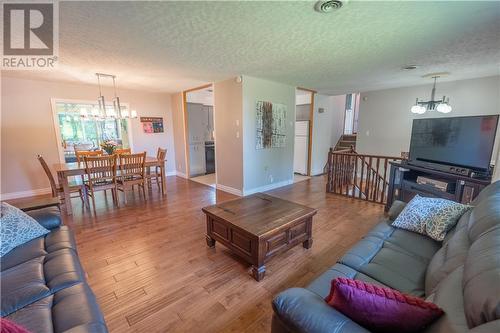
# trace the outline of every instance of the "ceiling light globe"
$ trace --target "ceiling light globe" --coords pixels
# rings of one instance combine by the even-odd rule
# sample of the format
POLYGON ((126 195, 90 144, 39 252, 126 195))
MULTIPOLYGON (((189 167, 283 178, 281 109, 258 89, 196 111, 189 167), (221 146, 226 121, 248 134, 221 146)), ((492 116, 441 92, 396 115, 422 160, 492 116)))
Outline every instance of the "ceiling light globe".
POLYGON ((439 103, 436 108, 436 112, 437 111, 441 113, 450 113, 452 111, 452 107, 449 104, 445 103, 439 103))
POLYGON ((410 111, 415 114, 419 114, 420 112, 420 106, 418 105, 414 105, 412 106, 410 111))
POLYGON ((424 114, 426 112, 426 108, 424 106, 418 105, 414 105, 413 107, 412 105, 411 111, 412 113, 417 114, 424 114))

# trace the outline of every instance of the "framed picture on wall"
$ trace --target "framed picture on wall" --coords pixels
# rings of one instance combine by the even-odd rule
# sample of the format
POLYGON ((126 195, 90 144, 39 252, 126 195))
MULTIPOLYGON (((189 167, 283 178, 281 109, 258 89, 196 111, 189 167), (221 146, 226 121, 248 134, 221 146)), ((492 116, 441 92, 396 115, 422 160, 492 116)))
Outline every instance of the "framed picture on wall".
POLYGON ((162 117, 140 117, 140 120, 142 124, 144 133, 162 133, 164 132, 163 119, 162 117))

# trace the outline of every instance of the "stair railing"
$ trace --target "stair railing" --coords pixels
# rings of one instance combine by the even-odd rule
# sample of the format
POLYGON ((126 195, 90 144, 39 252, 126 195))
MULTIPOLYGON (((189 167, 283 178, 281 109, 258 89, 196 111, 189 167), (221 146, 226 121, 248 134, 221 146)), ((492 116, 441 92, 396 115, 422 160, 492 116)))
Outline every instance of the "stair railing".
POLYGON ((335 151, 331 148, 328 155, 327 170, 328 178, 326 188, 327 192, 333 193, 368 201, 385 204, 387 200, 387 194, 389 183, 389 162, 402 160, 398 157, 358 154, 352 146, 350 149, 335 151))

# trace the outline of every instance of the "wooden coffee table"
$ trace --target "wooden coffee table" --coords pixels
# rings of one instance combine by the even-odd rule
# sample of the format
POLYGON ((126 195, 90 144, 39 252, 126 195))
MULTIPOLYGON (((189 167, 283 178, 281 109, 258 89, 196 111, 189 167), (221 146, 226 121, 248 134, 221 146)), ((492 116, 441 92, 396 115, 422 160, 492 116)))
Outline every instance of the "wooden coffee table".
POLYGON ((310 248, 312 244, 312 219, 317 211, 311 208, 261 193, 206 207, 201 210, 206 214, 207 228, 206 242, 209 247, 214 247, 217 240, 252 265, 252 275, 258 281, 264 278, 265 272, 265 262, 272 257, 302 243, 305 248, 310 248))

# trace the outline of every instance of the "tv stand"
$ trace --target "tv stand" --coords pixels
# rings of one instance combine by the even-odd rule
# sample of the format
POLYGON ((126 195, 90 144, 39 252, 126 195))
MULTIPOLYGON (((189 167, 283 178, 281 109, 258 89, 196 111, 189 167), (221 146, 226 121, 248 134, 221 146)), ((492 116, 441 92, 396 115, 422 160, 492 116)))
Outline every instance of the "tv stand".
POLYGON ((491 183, 491 178, 480 179, 467 176, 444 172, 439 170, 431 169, 420 166, 409 164, 405 162, 390 162, 390 175, 387 202, 384 210, 388 211, 394 201, 397 200, 408 202, 417 194, 428 197, 442 198, 465 204, 470 203, 480 192, 485 187, 491 183), (428 184, 421 184, 417 183, 418 176, 434 179, 438 181, 448 183, 448 188, 444 190, 428 184))

